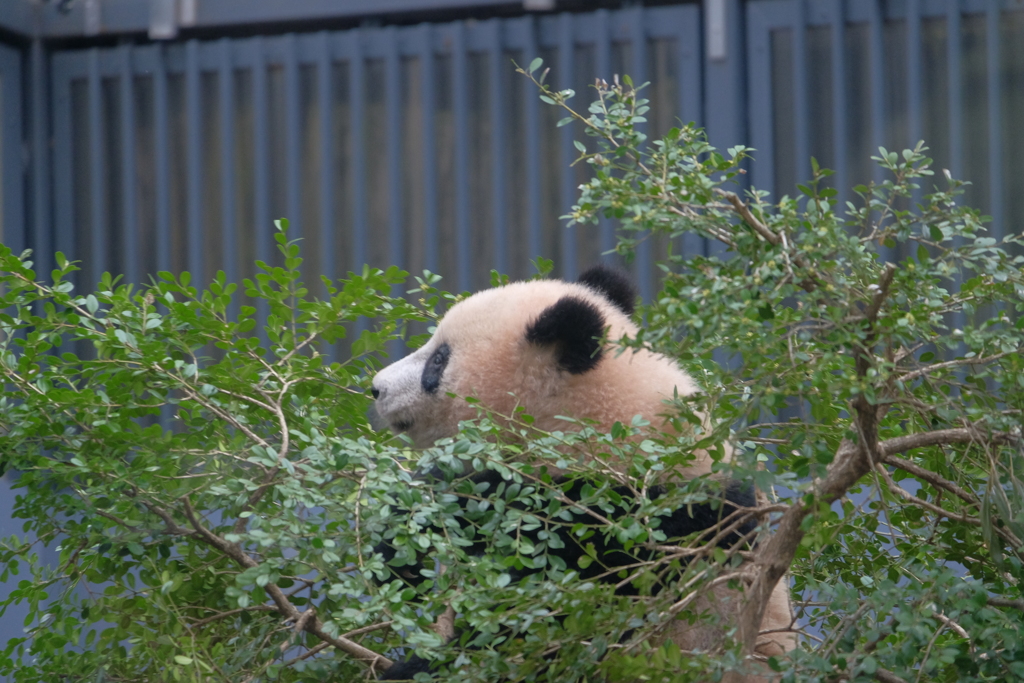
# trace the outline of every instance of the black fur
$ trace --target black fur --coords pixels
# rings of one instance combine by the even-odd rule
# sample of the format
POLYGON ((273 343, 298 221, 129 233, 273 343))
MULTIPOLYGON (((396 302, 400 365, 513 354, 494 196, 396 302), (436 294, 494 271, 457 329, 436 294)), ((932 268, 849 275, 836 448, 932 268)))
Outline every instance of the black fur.
POLYGON ((425 393, 430 394, 436 393, 439 387, 450 357, 450 348, 447 343, 442 343, 433 353, 424 366, 421 381, 421 385, 425 393))
MULTIPOLYGON (((614 584, 622 580, 613 569, 652 559, 656 551, 634 546, 629 552, 614 538, 598 530, 582 542, 593 547, 597 560, 580 569, 579 562, 587 554, 578 538, 570 532, 575 524, 596 525, 595 518, 583 511, 570 512, 570 519, 547 529, 561 540, 563 547, 558 549, 549 548, 547 555, 560 557, 568 568, 578 572, 580 579, 614 584)), ((666 515, 659 517, 659 528, 667 537, 667 543, 709 529, 741 507, 754 507, 756 503, 752 487, 737 481, 730 481, 723 488, 720 501, 685 505, 666 515)), ((439 482, 438 486, 456 494, 466 522, 463 528, 476 524, 483 524, 495 513, 493 505, 484 512, 470 513, 466 507, 468 492, 494 499, 504 494, 509 499, 509 483, 496 471, 486 471, 453 480, 436 468, 425 478, 439 482)), ((434 672, 439 665, 414 654, 404 661, 397 662, 383 676, 383 680, 406 680, 421 672, 434 672)), ((396 576, 415 584, 423 580, 424 558, 418 558, 411 564, 391 568, 396 576)), ((574 501, 582 500, 584 488, 591 483, 579 478, 571 480, 564 477, 556 480, 567 498, 574 501)), ((719 541, 720 547, 732 547, 755 528, 755 521, 749 519, 719 541)), ((633 506, 632 492, 626 487, 615 487, 611 490, 623 500, 611 514, 614 519, 629 514, 633 506)), ((487 549, 486 538, 468 536, 473 542, 465 549, 469 555, 483 555, 487 549)), ((396 557, 396 550, 384 540, 374 550, 382 555, 387 565, 396 557)), ((509 572, 514 582, 541 570, 510 567, 509 572)), ((649 497, 656 500, 666 494, 666 487, 656 486, 649 490, 649 497)), ((616 589, 619 595, 637 595, 637 589, 629 584, 616 589)), ((525 534, 533 543, 539 543, 539 529, 525 534)), ((509 505, 525 510, 523 503, 510 501, 509 505)), ((609 512, 593 507, 593 511, 605 516, 609 512)))
POLYGON ((416 674, 421 672, 434 673, 436 664, 432 661, 419 656, 414 653, 406 660, 394 663, 387 671, 382 674, 381 680, 405 681, 413 679, 416 674))
POLYGON ((527 327, 526 338, 531 344, 556 346, 556 363, 571 374, 582 374, 596 367, 602 356, 601 339, 604 333, 605 320, 597 306, 583 299, 572 296, 564 296, 551 306, 542 311, 536 320, 527 327))
POLYGON ((603 264, 597 264, 580 275, 577 281, 595 290, 604 296, 613 304, 629 316, 635 312, 635 303, 638 297, 638 290, 628 276, 620 270, 603 264))

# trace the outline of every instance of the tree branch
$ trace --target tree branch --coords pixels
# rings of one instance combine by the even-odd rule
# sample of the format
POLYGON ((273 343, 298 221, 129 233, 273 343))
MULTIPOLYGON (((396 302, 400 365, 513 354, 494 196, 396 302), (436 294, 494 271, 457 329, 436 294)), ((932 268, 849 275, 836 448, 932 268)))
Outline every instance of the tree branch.
MULTIPOLYGON (((958 514, 933 503, 924 500, 910 493, 897 484, 883 467, 879 467, 881 476, 885 479, 892 493, 913 505, 929 510, 939 516, 975 526, 981 527, 983 523, 980 518, 970 516, 966 512, 958 514)), ((1000 536, 1014 547, 1021 547, 1021 541, 1010 530, 993 526, 993 532, 1000 536)))
POLYGON ((937 489, 942 489, 955 495, 967 503, 977 505, 978 499, 956 484, 930 471, 902 458, 892 455, 883 450, 882 462, 904 471, 930 484, 937 489))
POLYGON ((151 512, 161 518, 164 522, 167 533, 174 535, 180 535, 184 536, 193 535, 192 531, 178 525, 174 520, 171 514, 160 506, 149 502, 143 501, 143 505, 151 512))
MULTIPOLYGON (((882 304, 887 295, 896 271, 896 265, 890 262, 886 266, 878 283, 871 303, 865 311, 864 316, 873 326, 879 312, 882 304)), ((872 338, 874 337, 874 333, 872 329, 872 338)))
MULTIPOLYGON (((753 568, 754 580, 745 592, 740 611, 737 636, 746 655, 753 654, 766 607, 776 585, 789 569, 804 534, 802 523, 805 517, 820 504, 829 504, 844 494, 877 463, 881 462, 883 454, 899 452, 933 442, 944 443, 951 439, 978 440, 982 435, 975 429, 943 430, 944 434, 912 435, 878 443, 879 406, 872 404, 862 392, 853 401, 854 424, 858 435, 858 443, 844 439, 827 471, 826 476, 812 485, 808 493, 783 514, 773 535, 756 554, 753 568)), ((871 350, 878 336, 875 324, 894 277, 896 266, 889 262, 880 277, 872 300, 862 314, 869 327, 863 342, 853 348, 857 377, 867 378, 872 362, 871 350)), ((725 679, 729 683, 738 683, 743 677, 737 672, 730 672, 725 679)))
MULTIPOLYGON (((786 574, 804 535, 801 525, 804 518, 821 503, 829 504, 843 495, 863 476, 870 471, 872 460, 901 466, 912 465, 892 454, 927 446, 972 443, 1006 443, 1019 440, 1019 436, 999 432, 987 435, 972 425, 968 427, 934 431, 897 437, 876 443, 873 449, 863 447, 844 439, 825 477, 814 484, 804 497, 783 514, 771 538, 756 554, 753 571, 755 579, 745 593, 745 599, 740 615, 738 636, 748 653, 752 653, 768 599, 777 582, 786 574)), ((950 482, 948 488, 954 487, 969 498, 969 494, 950 482)), ((1006 606, 1017 607, 1008 600, 1006 606)), ((886 680, 900 680, 896 676, 886 680)), ((742 680, 734 677, 727 680, 742 680)))
MULTIPOLYGON (((972 424, 969 427, 930 431, 902 436, 889 439, 879 444, 879 449, 886 460, 893 454, 928 446, 974 443, 989 443, 1002 444, 1016 442, 1022 437, 1006 432, 996 432, 985 434, 972 424)), ((913 465, 896 457, 892 464, 901 468, 897 463, 913 465)))
MULTIPOLYGON (((265 590, 277 607, 277 611, 287 619, 297 622, 304 619, 305 630, 358 660, 369 662, 373 666, 389 667, 393 664, 391 660, 352 641, 342 637, 334 637, 324 631, 322 622, 314 616, 306 616, 295 607, 276 584, 268 583, 265 590)), ((192 507, 188 496, 183 496, 182 502, 185 515, 189 522, 203 540, 244 567, 249 568, 257 567, 259 563, 242 550, 241 546, 229 542, 203 526, 192 507)))
POLYGON ((906 382, 939 370, 959 366, 984 364, 998 359, 1007 356, 1021 353, 1022 349, 1015 349, 1014 351, 999 353, 984 357, 978 357, 964 358, 938 363, 928 365, 925 367, 906 373, 898 378, 898 381, 906 382))
POLYGON ((747 205, 734 193, 729 191, 716 188, 716 193, 725 198, 745 223, 772 245, 776 246, 781 243, 781 238, 754 216, 747 205))
POLYGON ((906 681, 887 670, 882 668, 878 668, 875 673, 875 678, 884 683, 906 683, 906 681))
MULTIPOLYGON (((744 202, 734 193, 716 187, 715 192, 726 199, 740 218, 759 235, 774 246, 783 245, 785 252, 789 250, 782 237, 774 232, 755 216, 744 202)), ((818 279, 812 274, 808 274, 799 284, 806 292, 813 292, 818 286, 818 279)), ((794 251, 791 256, 793 261, 799 267, 806 270, 812 270, 806 260, 801 253, 794 251)))
POLYGON ((261 611, 277 611, 276 607, 268 605, 252 605, 245 608, 240 608, 219 613, 209 617, 204 618, 188 624, 189 628, 197 629, 210 623, 246 612, 261 611))
POLYGON ((1004 607, 1013 608, 1024 612, 1024 600, 1017 600, 994 597, 989 597, 987 600, 987 604, 997 607, 1004 607))

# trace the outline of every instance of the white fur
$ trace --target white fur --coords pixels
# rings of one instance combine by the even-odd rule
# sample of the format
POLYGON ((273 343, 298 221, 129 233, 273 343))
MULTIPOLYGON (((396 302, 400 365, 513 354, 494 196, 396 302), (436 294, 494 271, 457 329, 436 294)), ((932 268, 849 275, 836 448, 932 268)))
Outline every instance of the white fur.
POLYGON ((556 367, 553 348, 539 346, 526 340, 526 329, 542 311, 568 294, 594 304, 605 318, 609 340, 636 334, 637 328, 624 313, 586 286, 558 281, 517 282, 475 294, 454 306, 441 321, 433 337, 418 351, 380 371, 372 383, 379 394, 375 410, 393 428, 408 423, 404 430, 417 447, 427 447, 439 438, 456 433, 458 421, 474 417, 477 411, 461 398, 472 396, 498 415, 510 415, 517 405, 536 418, 536 426, 543 430, 565 429, 566 425, 557 415, 593 420, 607 430, 616 421, 628 423, 638 414, 661 426, 670 408, 663 403, 675 393, 686 396, 695 392, 693 380, 669 358, 646 351, 618 353, 611 344, 594 370, 575 375, 556 367), (446 342, 452 351, 439 391, 427 395, 421 388, 422 369, 435 350, 446 342))

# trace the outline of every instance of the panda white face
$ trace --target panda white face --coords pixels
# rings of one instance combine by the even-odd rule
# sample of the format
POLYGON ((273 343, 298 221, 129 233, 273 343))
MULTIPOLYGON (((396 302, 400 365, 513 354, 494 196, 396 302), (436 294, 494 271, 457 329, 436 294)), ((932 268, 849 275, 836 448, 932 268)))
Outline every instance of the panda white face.
POLYGON ((417 447, 427 447, 439 439, 452 433, 452 426, 444 413, 450 412, 450 400, 442 387, 452 353, 450 345, 442 341, 435 335, 427 344, 412 354, 380 371, 373 380, 373 392, 376 413, 394 433, 406 433, 417 447))
POLYGON ((567 375, 581 375, 601 364, 602 352, 601 341, 609 317, 619 317, 618 324, 628 324, 627 317, 596 292, 584 286, 557 281, 519 282, 477 293, 455 305, 440 322, 433 337, 422 348, 380 371, 372 382, 376 413, 393 432, 406 434, 417 447, 428 447, 440 438, 456 434, 459 421, 475 417, 477 411, 462 399, 471 396, 494 412, 508 415, 520 402, 543 415, 564 414, 553 405, 547 406, 544 400, 561 394, 567 375))
POLYGON ((518 407, 533 417, 535 428, 549 432, 567 427, 561 416, 592 420, 607 429, 616 421, 628 423, 638 414, 653 421, 666 412, 664 400, 694 392, 693 382, 670 358, 644 351, 617 353, 608 349, 608 341, 638 332, 630 318, 636 293, 625 276, 600 266, 584 273, 576 284, 554 280, 519 282, 479 292, 455 305, 438 325, 435 334, 422 348, 378 372, 372 384, 376 415, 394 432, 406 434, 417 448, 429 447, 439 439, 457 434, 459 422, 476 417, 478 408, 464 399, 472 397, 497 416, 511 416, 518 407))

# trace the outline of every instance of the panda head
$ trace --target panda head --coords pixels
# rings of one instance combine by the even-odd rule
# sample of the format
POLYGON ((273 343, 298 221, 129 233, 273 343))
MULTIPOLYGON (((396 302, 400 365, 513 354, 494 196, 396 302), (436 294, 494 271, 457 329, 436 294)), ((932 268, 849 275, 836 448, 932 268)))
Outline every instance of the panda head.
POLYGON ((692 393, 694 384, 669 358, 646 352, 617 354, 606 342, 638 331, 630 319, 637 293, 629 279, 614 269, 599 265, 587 271, 574 283, 552 280, 514 283, 476 293, 449 309, 429 341, 417 351, 378 372, 372 383, 376 414, 396 433, 407 433, 416 447, 426 447, 457 432, 459 421, 476 416, 476 408, 464 399, 471 396, 497 415, 510 415, 519 406, 535 418, 536 427, 548 431, 565 427, 558 415, 594 420, 607 428, 615 421, 629 422, 636 413, 651 418, 666 411, 661 402, 677 392, 681 395, 692 393))

